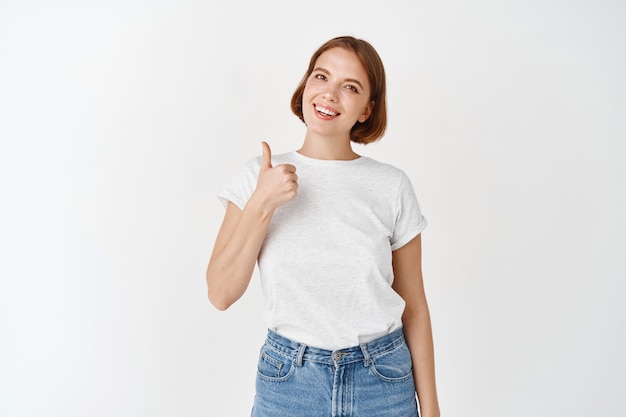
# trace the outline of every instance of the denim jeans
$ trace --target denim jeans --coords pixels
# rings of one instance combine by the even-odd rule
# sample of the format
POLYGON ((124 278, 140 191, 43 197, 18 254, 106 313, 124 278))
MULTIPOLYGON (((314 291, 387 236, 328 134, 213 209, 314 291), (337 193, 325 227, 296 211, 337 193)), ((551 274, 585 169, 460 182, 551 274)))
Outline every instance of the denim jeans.
POLYGON ((401 328, 392 333, 360 346, 334 351, 310 347, 290 340, 270 331, 260 353, 256 383, 256 393, 251 417, 417 417, 418 413, 410 354, 401 328))

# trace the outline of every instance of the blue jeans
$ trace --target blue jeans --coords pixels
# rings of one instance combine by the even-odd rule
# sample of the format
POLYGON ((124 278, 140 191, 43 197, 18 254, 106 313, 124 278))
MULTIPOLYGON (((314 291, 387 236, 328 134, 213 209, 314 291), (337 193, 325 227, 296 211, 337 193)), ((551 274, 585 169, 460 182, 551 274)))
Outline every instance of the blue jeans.
POLYGON ((334 351, 310 347, 290 340, 270 331, 260 353, 256 383, 256 394, 251 417, 417 417, 418 413, 410 354, 401 328, 392 333, 360 346, 334 351))

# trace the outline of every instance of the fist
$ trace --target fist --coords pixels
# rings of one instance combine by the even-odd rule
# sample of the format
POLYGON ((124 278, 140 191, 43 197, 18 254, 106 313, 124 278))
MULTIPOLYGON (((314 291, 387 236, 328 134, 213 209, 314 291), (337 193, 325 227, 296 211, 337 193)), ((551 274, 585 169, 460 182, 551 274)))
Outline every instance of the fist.
POLYGON ((298 185, 296 171, 296 167, 290 164, 283 164, 272 167, 271 156, 271 150, 269 146, 266 142, 262 142, 263 151, 262 156, 260 170, 255 193, 270 209, 275 209, 296 197, 298 185))

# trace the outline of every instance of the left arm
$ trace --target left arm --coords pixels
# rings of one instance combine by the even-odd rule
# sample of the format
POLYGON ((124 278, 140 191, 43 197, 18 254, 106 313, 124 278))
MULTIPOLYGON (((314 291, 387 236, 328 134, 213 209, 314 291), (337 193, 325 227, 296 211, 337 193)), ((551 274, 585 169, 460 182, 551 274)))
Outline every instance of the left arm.
POLYGON ((440 413, 436 391, 433 342, 429 311, 425 294, 423 283, 421 260, 421 233, 408 243, 392 253, 392 259, 394 275, 393 289, 405 300, 406 306, 402 318, 405 337, 412 357, 414 378, 422 417, 439 417, 440 413))

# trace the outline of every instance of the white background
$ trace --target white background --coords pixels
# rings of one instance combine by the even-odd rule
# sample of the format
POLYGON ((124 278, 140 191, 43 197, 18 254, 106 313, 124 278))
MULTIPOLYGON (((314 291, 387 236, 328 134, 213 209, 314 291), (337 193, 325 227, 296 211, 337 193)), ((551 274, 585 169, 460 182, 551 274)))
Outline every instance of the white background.
POLYGON ((305 126, 289 111, 289 100, 315 49, 331 37, 348 33, 368 40, 379 50, 388 72, 389 132, 382 141, 356 151, 400 167, 410 175, 429 225, 423 235, 425 279, 433 321, 440 400, 444 416, 508 417, 525 416, 626 416, 626 255, 626 25, 626 5, 619 1, 496 0, 295 2, 291 1, 9 1, 0 1, 0 415, 4 417, 143 416, 248 416, 253 399, 256 358, 266 331, 260 317, 263 302, 256 275, 246 295, 227 312, 217 312, 207 301, 204 271, 224 211, 215 195, 247 159, 261 153, 260 140, 267 140, 275 153, 294 150, 301 144, 305 126))

